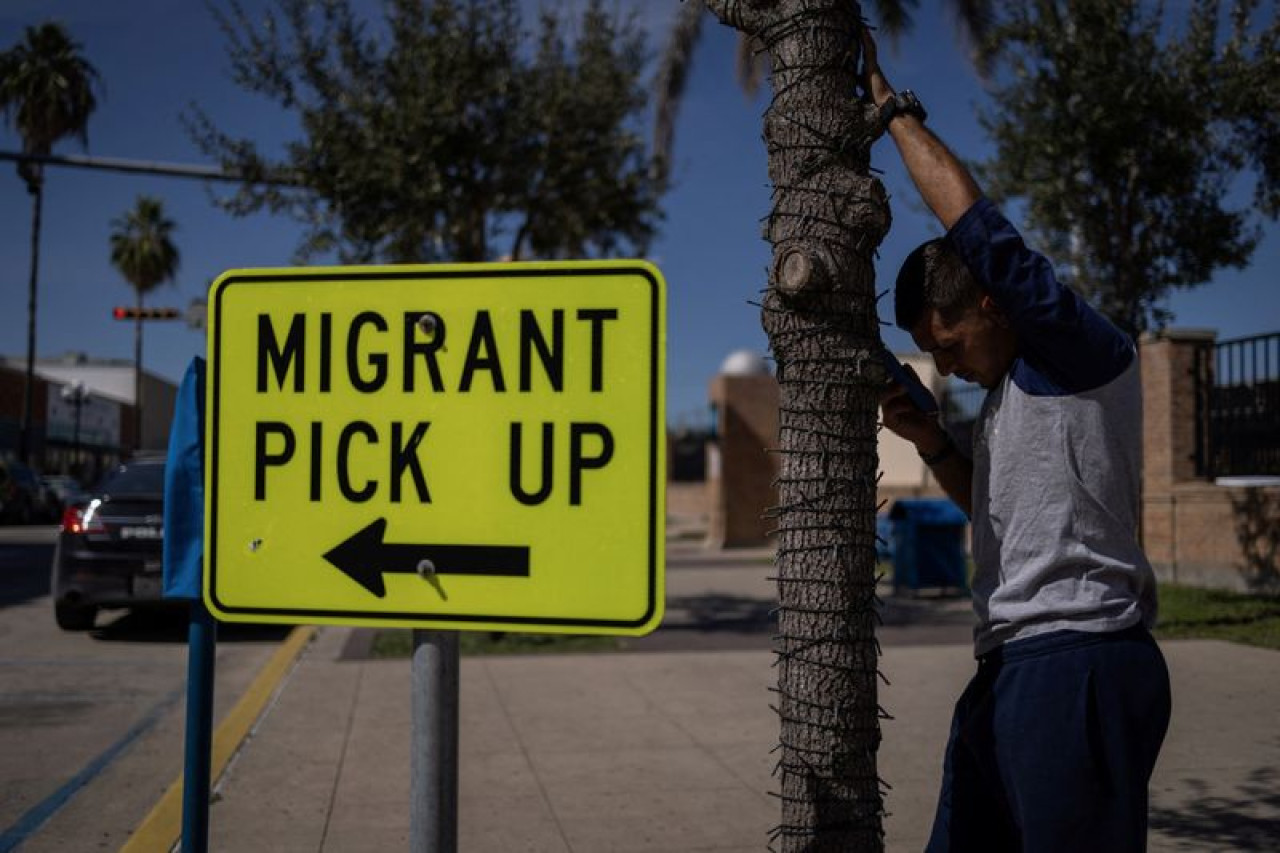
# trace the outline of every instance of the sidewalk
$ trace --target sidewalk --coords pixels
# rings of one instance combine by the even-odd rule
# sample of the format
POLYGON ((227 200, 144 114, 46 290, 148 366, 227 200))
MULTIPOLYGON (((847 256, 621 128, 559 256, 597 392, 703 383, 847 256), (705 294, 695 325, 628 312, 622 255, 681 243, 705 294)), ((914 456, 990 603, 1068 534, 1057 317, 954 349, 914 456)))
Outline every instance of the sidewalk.
MULTIPOLYGON (((461 672, 460 851, 512 851, 761 851, 778 814, 771 774, 777 727, 768 690, 774 679, 767 618, 772 589, 767 552, 710 553, 674 550, 668 575, 670 611, 663 628, 631 653, 464 659, 461 672)), ((343 656, 357 631, 324 627, 221 782, 211 813, 212 851, 395 851, 407 849, 409 824, 409 661, 373 661, 343 656)), ((1280 834, 1280 653, 1217 642, 1183 641, 1164 644, 1174 682, 1175 716, 1153 787, 1151 850, 1271 850, 1280 834)), ((892 684, 882 687, 881 702, 895 718, 883 723, 880 775, 890 783, 887 850, 921 850, 929 828, 951 705, 973 669, 965 601, 888 601, 881 668, 892 684)))

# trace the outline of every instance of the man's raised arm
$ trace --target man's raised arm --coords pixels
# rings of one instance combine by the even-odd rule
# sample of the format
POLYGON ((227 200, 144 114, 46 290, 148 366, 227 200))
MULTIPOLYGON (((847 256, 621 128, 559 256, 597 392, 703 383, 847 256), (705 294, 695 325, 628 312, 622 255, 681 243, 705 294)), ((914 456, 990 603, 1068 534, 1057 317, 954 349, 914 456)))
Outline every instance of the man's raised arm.
MULTIPOLYGON (((967 169, 919 117, 908 112, 898 112, 889 119, 888 130, 912 179, 925 202, 948 231, 983 194, 967 169)), ((876 106, 882 109, 896 95, 879 66, 875 44, 867 28, 862 30, 862 43, 867 87, 876 106)))

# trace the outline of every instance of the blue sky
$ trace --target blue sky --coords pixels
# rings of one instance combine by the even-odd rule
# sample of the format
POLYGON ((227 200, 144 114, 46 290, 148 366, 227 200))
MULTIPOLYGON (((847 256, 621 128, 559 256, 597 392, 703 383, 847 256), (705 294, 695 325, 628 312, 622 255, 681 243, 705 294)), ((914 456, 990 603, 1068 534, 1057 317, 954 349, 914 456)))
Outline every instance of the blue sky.
MULTIPOLYGON (((651 252, 669 284, 668 421, 704 423, 708 382, 731 350, 767 348, 753 301, 763 285, 770 251, 760 236, 760 220, 770 209, 761 121, 765 98, 748 101, 733 82, 733 33, 709 20, 677 128, 675 186, 665 199, 666 223, 651 252)), ((132 293, 108 262, 110 223, 144 193, 160 197, 179 228, 175 238, 183 258, 177 284, 156 292, 149 304, 186 307, 223 269, 290 265, 300 229, 287 219, 264 215, 235 219, 214 207, 202 182, 67 169, 50 169, 46 192, 41 257, 38 352, 44 358, 79 349, 94 357, 132 359, 132 326, 111 319, 111 306, 131 303, 132 293)), ((204 162, 178 120, 188 102, 199 102, 224 128, 265 140, 282 140, 291 124, 273 105, 238 90, 230 81, 222 36, 199 0, 8 0, 0 12, 0 48, 17 42, 23 27, 52 18, 63 20, 101 74, 107 91, 90 123, 88 154, 185 163, 204 162)), ((927 1, 917 13, 917 29, 894 50, 882 45, 882 63, 895 86, 914 88, 929 109, 931 126, 965 159, 980 160, 990 152, 974 113, 983 93, 952 32, 949 16, 927 1)), ((1178 327, 1215 328, 1222 339, 1280 330, 1280 230, 1270 226, 1247 271, 1221 271, 1209 286, 1176 295, 1169 304, 1178 327)), ((0 354, 24 355, 31 202, 11 165, 0 164, 0 354)), ((887 138, 876 144, 873 159, 891 196, 894 226, 880 249, 879 290, 890 286, 898 265, 912 247, 941 231, 922 207, 887 138)), ((203 352, 204 337, 179 323, 150 323, 145 331, 145 368, 177 381, 191 356, 203 352)), ((620 7, 636 9, 643 25, 660 38, 677 6, 677 0, 619 0, 620 7)), ((885 338, 894 349, 910 349, 907 335, 886 327, 885 338)), ((18 149, 16 134, 0 129, 0 149, 18 149)), ((67 141, 57 151, 79 153, 78 144, 67 141)), ((882 318, 891 316, 887 298, 881 305, 882 318)))

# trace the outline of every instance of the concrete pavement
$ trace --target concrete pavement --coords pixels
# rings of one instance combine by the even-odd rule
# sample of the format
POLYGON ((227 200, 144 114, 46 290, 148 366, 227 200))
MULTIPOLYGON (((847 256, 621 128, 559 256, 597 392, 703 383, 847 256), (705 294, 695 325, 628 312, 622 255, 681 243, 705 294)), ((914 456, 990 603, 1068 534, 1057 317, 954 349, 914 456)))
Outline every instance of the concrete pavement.
MULTIPOLYGON (((465 658, 461 678, 460 850, 502 853, 509 851, 763 851, 779 809, 769 793, 777 732, 768 690, 775 676, 768 647, 768 554, 704 555, 674 550, 668 576, 669 619, 652 640, 616 654, 465 658)), ((218 785, 211 813, 211 849, 218 851, 374 851, 407 849, 409 825, 410 662, 351 658, 358 631, 323 627, 218 785)), ((1180 641, 1163 644, 1174 682, 1175 717, 1153 784, 1152 850, 1273 850, 1280 835, 1280 653, 1211 641, 1180 641)), ((951 704, 973 670, 965 602, 888 599, 881 668, 891 683, 882 688, 881 702, 895 719, 884 722, 879 771, 889 784, 887 850, 920 850, 929 829, 951 704)))
MULTIPOLYGON (((21 853, 117 850, 182 768, 183 698, 186 678, 186 621, 181 613, 104 613, 92 634, 63 631, 56 627, 49 591, 49 565, 58 528, 4 526, 0 528, 0 852, 15 849, 21 853)), ((220 718, 236 702, 290 629, 225 625, 219 649, 215 714, 220 718)))

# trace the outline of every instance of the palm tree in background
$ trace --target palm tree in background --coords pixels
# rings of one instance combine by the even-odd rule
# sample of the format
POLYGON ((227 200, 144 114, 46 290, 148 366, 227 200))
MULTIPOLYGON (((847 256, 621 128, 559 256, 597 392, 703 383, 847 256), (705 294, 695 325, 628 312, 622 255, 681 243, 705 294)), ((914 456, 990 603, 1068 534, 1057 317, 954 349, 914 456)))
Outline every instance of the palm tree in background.
MULTIPOLYGON (((702 26, 707 17, 705 0, 683 0, 660 58, 654 85, 655 113, 653 149, 658 176, 663 182, 669 175, 676 121, 686 87, 694 53, 702 35, 702 26)), ((959 35, 967 46, 971 59, 980 75, 985 75, 992 59, 978 50, 992 22, 992 0, 942 0, 940 5, 948 8, 954 18, 959 35)), ((735 61, 738 82, 746 94, 754 96, 769 71, 769 55, 759 38, 739 31, 735 61)), ((872 0, 871 6, 880 31, 893 43, 914 26, 913 13, 919 0, 872 0)))
POLYGON ((112 221, 113 231, 110 236, 111 262, 135 291, 135 381, 134 434, 135 448, 142 445, 142 310, 145 295, 163 283, 174 281, 179 264, 179 253, 171 237, 177 225, 165 215, 161 200, 148 196, 138 196, 133 209, 112 221))
MULTIPOLYGON (((97 104, 94 91, 98 80, 98 73, 81 54, 81 46, 72 39, 60 23, 46 23, 37 27, 28 27, 21 42, 0 55, 0 109, 22 138, 24 153, 47 157, 56 141, 73 135, 87 146, 87 122, 97 104)), ((31 425, 33 410, 34 365, 36 349, 37 286, 44 175, 44 166, 41 162, 21 161, 17 169, 33 199, 30 275, 29 281, 27 360, 24 386, 20 457, 27 462, 31 449, 31 425)))

